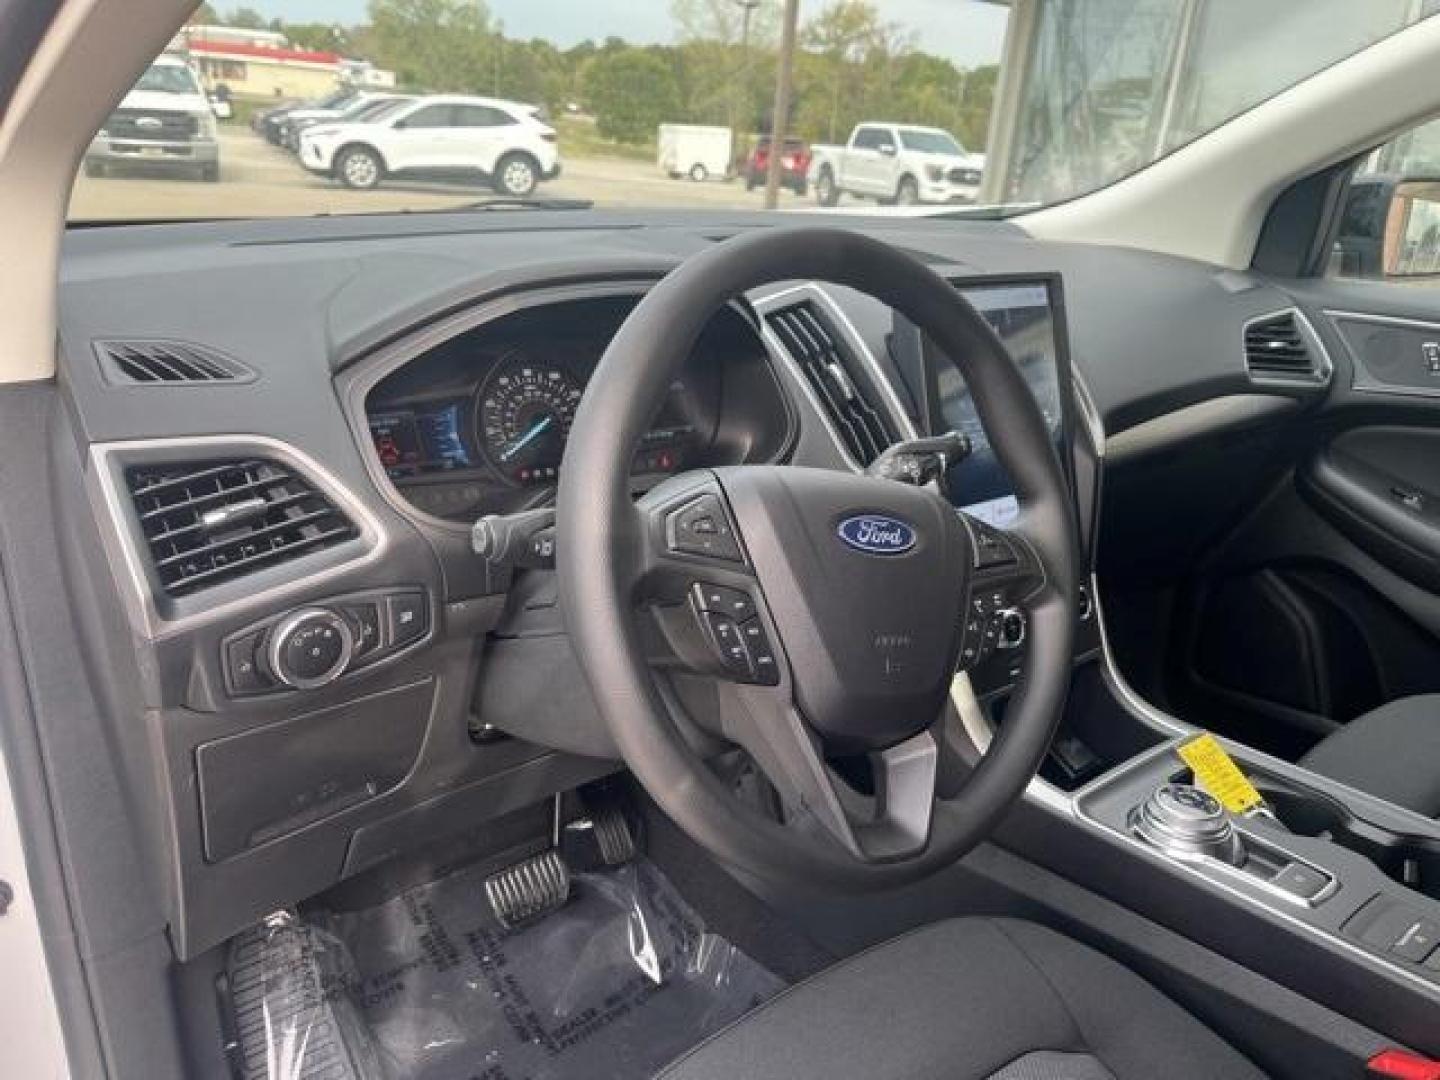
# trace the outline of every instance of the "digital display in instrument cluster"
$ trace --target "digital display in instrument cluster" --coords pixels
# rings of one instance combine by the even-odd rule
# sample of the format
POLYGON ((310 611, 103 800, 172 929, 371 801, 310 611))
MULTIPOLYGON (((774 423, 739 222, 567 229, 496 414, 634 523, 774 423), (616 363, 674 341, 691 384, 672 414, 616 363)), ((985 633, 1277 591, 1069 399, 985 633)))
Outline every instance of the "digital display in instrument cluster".
POLYGON ((466 402, 458 399, 435 406, 372 414, 369 418, 371 436, 381 463, 393 479, 425 473, 442 472, 471 467, 474 463, 463 433, 466 402))

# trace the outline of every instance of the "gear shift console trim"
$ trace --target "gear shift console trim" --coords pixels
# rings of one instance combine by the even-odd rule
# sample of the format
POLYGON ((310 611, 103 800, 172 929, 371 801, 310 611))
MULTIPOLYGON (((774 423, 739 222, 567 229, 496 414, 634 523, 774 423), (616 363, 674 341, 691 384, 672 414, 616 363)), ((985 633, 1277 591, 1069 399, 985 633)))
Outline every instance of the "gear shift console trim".
POLYGON ((1335 875, 1291 852, 1272 839, 1238 825, 1213 796, 1193 785, 1171 782, 1157 786, 1143 802, 1130 811, 1128 818, 1132 833, 1170 858, 1195 864, 1220 876, 1238 877, 1267 895, 1312 909, 1331 897, 1340 887, 1335 875))

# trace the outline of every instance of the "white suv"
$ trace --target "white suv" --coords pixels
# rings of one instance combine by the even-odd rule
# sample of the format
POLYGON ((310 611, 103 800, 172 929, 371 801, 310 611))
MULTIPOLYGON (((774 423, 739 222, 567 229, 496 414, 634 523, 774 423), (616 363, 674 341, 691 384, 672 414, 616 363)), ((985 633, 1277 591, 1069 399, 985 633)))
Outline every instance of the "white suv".
POLYGON ((555 130, 539 120, 532 106, 492 98, 445 95, 422 98, 381 114, 368 122, 316 125, 301 134, 299 159, 309 171, 335 177, 350 188, 371 189, 390 176, 480 175, 488 179, 501 195, 521 197, 531 194, 540 181, 554 178, 561 172, 555 130))

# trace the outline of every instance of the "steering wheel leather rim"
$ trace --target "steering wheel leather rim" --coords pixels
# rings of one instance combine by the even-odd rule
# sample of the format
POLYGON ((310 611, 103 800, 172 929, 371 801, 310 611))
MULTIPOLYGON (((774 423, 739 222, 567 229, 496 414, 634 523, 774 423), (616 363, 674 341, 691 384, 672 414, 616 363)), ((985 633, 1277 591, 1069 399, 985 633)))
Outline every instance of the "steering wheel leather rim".
POLYGON ((773 228, 739 235, 688 259, 654 286, 633 310, 603 354, 577 412, 565 450, 557 506, 557 560, 562 608, 574 650, 618 750, 642 786, 682 829, 719 859, 759 875, 846 890, 885 888, 919 878, 953 862, 986 836, 1037 771, 1063 707, 1070 679, 1079 562, 1071 497, 1044 418, 1003 344, 957 290, 914 257, 870 237, 837 228, 773 228), (1026 600, 1029 621, 1027 661, 998 733, 955 797, 935 800, 929 836, 918 854, 893 861, 867 862, 759 814, 736 799, 706 765, 674 720, 640 642, 632 587, 634 552, 643 539, 629 483, 633 450, 683 360, 716 310, 732 299, 769 283, 812 279, 855 288, 903 313, 960 366, 987 433, 1010 480, 1021 508, 1020 531, 1043 571, 1043 581, 1026 600))

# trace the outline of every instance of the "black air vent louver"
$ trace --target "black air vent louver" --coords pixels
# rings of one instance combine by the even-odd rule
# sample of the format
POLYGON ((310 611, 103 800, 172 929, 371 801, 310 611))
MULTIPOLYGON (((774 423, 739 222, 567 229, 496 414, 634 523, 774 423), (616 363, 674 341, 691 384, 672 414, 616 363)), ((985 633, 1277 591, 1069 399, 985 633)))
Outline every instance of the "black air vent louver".
POLYGON ((1284 313, 1250 323, 1244 330, 1244 346, 1246 366, 1253 378, 1269 380, 1289 380, 1313 382, 1320 378, 1321 372, 1306 336, 1303 332, 1294 313, 1284 313))
POLYGON ((842 344, 816 305, 809 300, 767 313, 766 320, 782 344, 799 365, 805 377, 856 463, 866 467, 897 439, 880 413, 867 399, 864 388, 871 385, 850 349, 842 344))
POLYGON ((355 525, 321 492, 287 466, 252 457, 247 459, 137 466, 126 469, 125 478, 161 586, 169 596, 182 596, 350 540, 359 535, 355 525))
POLYGON ((211 348, 183 342, 159 340, 104 340, 93 343, 107 381, 119 384, 198 384, 253 381, 255 373, 239 361, 211 348))

